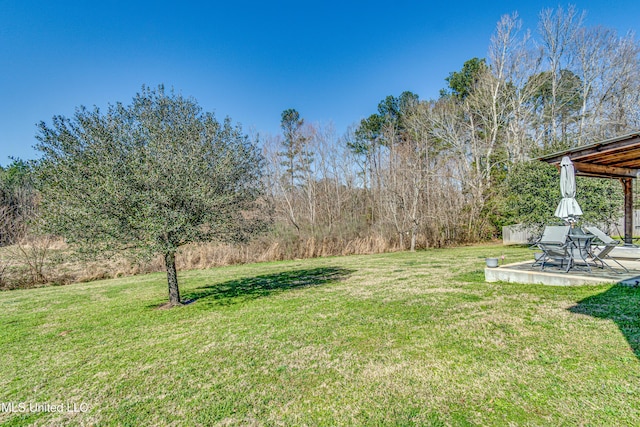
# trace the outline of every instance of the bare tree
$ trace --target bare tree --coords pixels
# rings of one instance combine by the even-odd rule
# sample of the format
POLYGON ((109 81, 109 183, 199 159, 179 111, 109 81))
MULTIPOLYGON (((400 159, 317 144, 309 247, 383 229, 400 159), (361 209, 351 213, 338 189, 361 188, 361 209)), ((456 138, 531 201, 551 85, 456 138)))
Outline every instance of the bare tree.
POLYGON ((560 121, 561 111, 565 106, 566 101, 573 98, 562 96, 562 86, 563 70, 572 68, 574 56, 571 48, 574 42, 585 15, 584 11, 579 14, 574 6, 569 6, 566 10, 559 6, 556 10, 550 9, 543 10, 540 15, 539 28, 542 44, 542 57, 548 67, 550 93, 548 105, 549 134, 546 139, 545 144, 549 145, 558 139, 563 139, 559 136, 561 127, 560 121))
POLYGON ((636 41, 633 33, 629 33, 624 37, 616 39, 610 49, 606 67, 602 71, 600 99, 603 103, 602 114, 606 119, 609 129, 608 136, 615 136, 638 128, 638 121, 637 121, 640 97, 639 91, 640 87, 640 47, 636 41))
MULTIPOLYGON (((540 61, 538 52, 531 48, 531 32, 522 30, 522 22, 518 17, 517 13, 502 16, 497 24, 495 32, 492 36, 489 48, 489 66, 497 84, 503 83, 503 88, 495 87, 501 90, 502 94, 494 99, 504 103, 502 116, 506 155, 506 165, 509 169, 511 164, 528 159, 532 148, 536 142, 529 131, 529 124, 533 121, 534 109, 530 100, 539 87, 529 84, 529 76, 539 74, 540 61)), ((497 109, 491 112, 495 118, 499 118, 497 109)))

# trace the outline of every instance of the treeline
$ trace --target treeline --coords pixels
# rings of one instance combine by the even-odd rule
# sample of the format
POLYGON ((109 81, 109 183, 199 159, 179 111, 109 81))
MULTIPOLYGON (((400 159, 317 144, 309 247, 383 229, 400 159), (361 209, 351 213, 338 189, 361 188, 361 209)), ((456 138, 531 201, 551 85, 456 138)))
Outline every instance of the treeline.
MULTIPOLYGON (((522 222, 531 225, 554 222, 553 212, 560 198, 557 171, 544 163, 528 161, 543 154, 640 130, 640 47, 633 34, 619 35, 612 29, 584 26, 584 15, 572 7, 542 11, 536 32, 525 30, 516 15, 503 16, 490 41, 487 58, 469 58, 459 71, 451 72, 437 100, 423 100, 410 91, 381 100, 376 112, 340 136, 332 126, 309 123, 295 108, 281 112, 281 135, 262 138, 267 193, 264 216, 273 214, 274 220, 270 231, 247 246, 196 245, 182 251, 188 255, 178 259, 178 268, 205 267, 227 263, 426 248, 499 238, 502 226, 522 222)), ((9 287, 6 271, 7 264, 21 272, 20 283, 60 280, 45 272, 51 239, 37 240, 38 196, 30 169, 38 165, 15 160, 9 167, 0 170, 0 245, 18 247, 10 261, 0 252, 0 287, 9 287)), ((578 197, 588 222, 612 223, 619 216, 622 199, 619 182, 588 179, 578 182, 578 197)), ((161 269, 163 265, 153 262, 146 267, 118 268, 118 274, 161 269)), ((115 271, 101 271, 83 275, 77 274, 71 279, 114 276, 115 271)))
MULTIPOLYGON (((269 164, 269 185, 283 233, 303 239, 336 239, 344 242, 365 236, 381 237, 390 248, 411 249, 477 241, 499 236, 502 225, 525 221, 530 224, 552 220, 553 209, 535 214, 528 210, 556 204, 560 198, 558 186, 544 187, 540 178, 550 175, 546 165, 522 166, 525 162, 540 155, 624 134, 640 128, 640 46, 632 33, 620 36, 612 29, 583 26, 584 14, 572 8, 542 11, 536 32, 525 31, 516 15, 502 17, 490 42, 487 59, 473 58, 446 78, 448 85, 436 100, 420 100, 417 94, 407 92, 381 100, 376 113, 363 120, 346 135, 338 139, 330 127, 305 123, 296 110, 288 110, 282 113, 282 136, 270 139, 264 148, 269 164), (513 190, 528 182, 540 181, 543 202, 531 203, 527 195, 513 190)), ((604 196, 620 191, 618 182, 591 180, 578 190, 586 202, 587 219, 611 223, 618 215, 621 198, 604 196)))

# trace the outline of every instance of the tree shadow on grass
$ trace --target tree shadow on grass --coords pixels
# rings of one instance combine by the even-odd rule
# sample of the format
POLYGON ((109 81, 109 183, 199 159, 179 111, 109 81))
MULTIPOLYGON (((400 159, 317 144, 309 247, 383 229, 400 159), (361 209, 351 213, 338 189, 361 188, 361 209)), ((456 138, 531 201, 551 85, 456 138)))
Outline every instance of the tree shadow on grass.
POLYGON ((597 318, 610 319, 615 322, 620 331, 625 337, 636 357, 640 360, 640 287, 619 284, 613 286, 604 292, 584 299, 578 302, 578 304, 568 309, 574 313, 586 314, 597 318))
POLYGON ((183 295, 183 302, 190 303, 201 301, 213 305, 229 305, 268 296, 288 290, 299 288, 324 285, 344 280, 354 271, 338 267, 321 267, 323 268, 306 269, 287 271, 271 274, 237 279, 205 286, 197 288, 193 291, 183 295))

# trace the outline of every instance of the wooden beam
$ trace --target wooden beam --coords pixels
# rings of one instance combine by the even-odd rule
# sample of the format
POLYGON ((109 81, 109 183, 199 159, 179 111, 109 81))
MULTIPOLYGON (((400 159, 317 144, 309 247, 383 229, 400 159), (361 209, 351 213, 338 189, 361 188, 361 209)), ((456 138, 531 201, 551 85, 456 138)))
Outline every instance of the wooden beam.
POLYGON ((574 158, 584 156, 589 156, 593 154, 599 154, 606 155, 613 152, 630 148, 634 145, 640 144, 640 134, 636 133, 627 136, 592 144, 585 146, 541 157, 538 160, 544 161, 548 163, 560 163, 563 156, 568 156, 573 159, 574 158))
POLYGON ((637 178, 638 169, 625 168, 593 164, 589 163, 573 162, 574 168, 579 172, 583 172, 590 175, 597 175, 605 177, 632 178, 637 178))
POLYGON ((580 162, 602 164, 607 165, 613 165, 620 166, 621 163, 632 161, 637 161, 640 157, 640 147, 637 145, 606 154, 601 152, 584 156, 572 156, 572 160, 580 162))

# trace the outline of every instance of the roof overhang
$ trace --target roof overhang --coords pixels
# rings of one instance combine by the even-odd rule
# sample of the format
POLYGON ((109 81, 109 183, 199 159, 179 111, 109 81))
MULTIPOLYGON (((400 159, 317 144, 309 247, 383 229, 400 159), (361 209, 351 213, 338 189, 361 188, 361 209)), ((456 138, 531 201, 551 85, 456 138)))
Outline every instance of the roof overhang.
POLYGON ((636 132, 622 136, 544 156, 537 159, 552 164, 559 165, 564 156, 568 156, 574 164, 577 175, 605 178, 637 178, 640 171, 640 133, 636 132))

